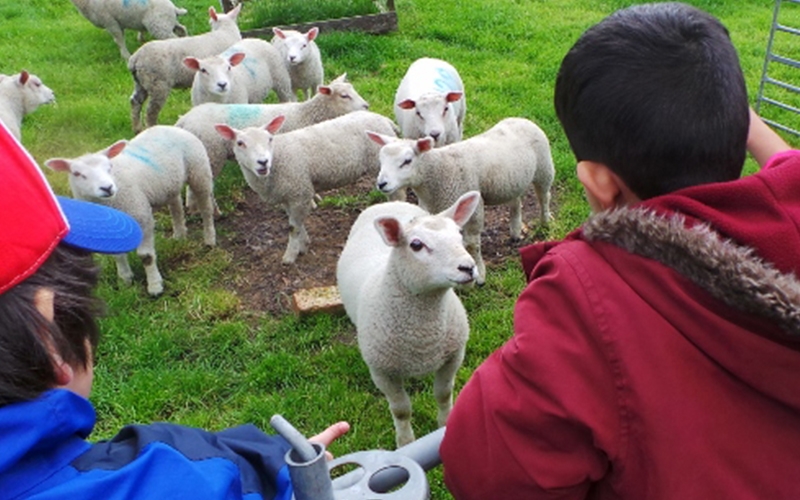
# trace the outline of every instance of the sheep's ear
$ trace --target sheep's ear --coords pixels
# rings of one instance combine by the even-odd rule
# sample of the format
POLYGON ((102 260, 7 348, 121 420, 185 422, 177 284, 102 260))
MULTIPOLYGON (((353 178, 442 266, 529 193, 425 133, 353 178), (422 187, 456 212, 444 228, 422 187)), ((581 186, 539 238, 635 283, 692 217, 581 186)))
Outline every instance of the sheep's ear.
POLYGON ((200 68, 200 64, 198 59, 194 57, 187 57, 183 59, 183 64, 188 68, 194 71, 198 71, 200 68))
POLYGON ((469 191, 461 196, 452 206, 439 214, 439 215, 453 219, 459 227, 463 227, 476 210, 481 199, 481 195, 479 191, 469 191))
POLYGON ((237 134, 235 130, 229 126, 224 124, 217 124, 214 126, 219 135, 228 140, 234 140, 237 134))
POLYGON ((58 158, 54 158, 52 159, 48 159, 45 163, 45 165, 55 171, 70 171, 70 164, 69 160, 58 158))
POLYGON ((347 74, 346 72, 334 79, 331 83, 335 83, 337 82, 342 83, 346 83, 347 81, 347 74))
POLYGON ((106 155, 110 159, 115 157, 121 153, 125 148, 129 142, 126 140, 120 140, 110 146, 104 150, 102 154, 106 155))
POLYGON ((315 27, 313 27, 307 32, 306 37, 309 42, 313 41, 317 36, 319 32, 319 28, 315 27))
POLYGON ((26 70, 22 70, 19 75, 19 81, 20 85, 24 85, 26 84, 28 80, 30 75, 29 74, 26 70))
POLYGON ((209 16, 214 22, 218 21, 218 16, 216 11, 213 6, 210 6, 209 9, 209 16))
POLYGON ((402 109, 408 110, 410 109, 414 109, 416 105, 415 101, 411 99, 407 99, 398 103, 397 102, 397 106, 402 109))
POLYGON ((265 126, 265 130, 266 130, 272 134, 276 134, 283 124, 285 120, 285 115, 279 115, 273 119, 270 123, 265 126))
POLYGON ((328 86, 323 85, 319 85, 317 88, 317 92, 321 94, 327 95, 331 95, 332 93, 332 89, 328 86))
POLYGON ((391 142, 394 138, 375 132, 367 130, 365 133, 371 140, 380 145, 383 146, 391 142))
POLYGON ((402 234, 402 229, 400 223, 396 218, 389 216, 385 216, 383 217, 379 217, 374 220, 374 224, 385 243, 389 246, 396 247, 401 244, 402 234))
POLYGON ((419 153, 422 153, 433 149, 434 141, 432 137, 428 136, 417 140, 416 144, 416 148, 419 153))
POLYGON ((245 58, 247 54, 240 52, 236 52, 238 53, 235 53, 229 57, 229 62, 231 66, 235 66, 242 62, 245 58))
POLYGON ((452 102, 457 101, 462 98, 463 94, 463 92, 459 91, 452 91, 447 93, 446 97, 446 101, 448 102, 452 102))
POLYGON ((242 7, 242 3, 238 3, 235 8, 228 12, 227 15, 234 18, 238 17, 242 7))
POLYGON ((286 36, 283 31, 279 28, 275 27, 273 27, 273 33, 279 38, 284 39, 287 37, 286 36))

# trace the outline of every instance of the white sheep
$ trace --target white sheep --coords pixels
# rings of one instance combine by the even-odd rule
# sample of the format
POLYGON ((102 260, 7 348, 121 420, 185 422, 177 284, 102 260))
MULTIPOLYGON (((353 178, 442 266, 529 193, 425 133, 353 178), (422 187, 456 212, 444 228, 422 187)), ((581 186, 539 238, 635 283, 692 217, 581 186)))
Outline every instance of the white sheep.
POLYGON ((186 57, 182 63, 195 73, 191 93, 193 107, 206 102, 229 103, 262 103, 273 89, 281 102, 290 102, 298 100, 292 91, 289 74, 277 49, 269 42, 256 38, 244 38, 219 54, 202 58, 186 57))
POLYGON ((366 131, 378 129, 387 136, 395 134, 395 126, 391 120, 381 115, 367 111, 358 111, 303 128, 275 135, 285 119, 280 115, 264 127, 250 127, 240 130, 219 123, 216 128, 221 136, 232 143, 235 157, 249 186, 265 201, 283 208, 288 216, 290 228, 287 247, 282 259, 283 264, 293 264, 298 256, 308 251, 309 239, 304 223, 311 210, 315 207, 314 198, 317 193, 351 184, 363 176, 377 173, 379 148, 366 135, 366 131))
POLYGON ((209 10, 211 31, 200 35, 162 40, 154 40, 144 44, 128 59, 128 68, 133 77, 135 86, 134 91, 130 99, 132 127, 137 132, 141 130, 141 114, 142 106, 149 97, 145 120, 147 127, 157 124, 158 116, 173 88, 188 88, 192 86, 194 73, 182 63, 188 56, 205 57, 220 53, 241 39, 241 35, 237 23, 237 19, 241 4, 226 14, 217 14, 213 6, 209 10))
POLYGON ((377 181, 378 188, 386 194, 409 187, 415 192, 422 207, 432 212, 441 210, 466 191, 477 190, 482 194, 482 202, 465 228, 465 244, 478 266, 477 285, 485 283, 485 266, 481 255, 480 236, 484 226, 484 205, 508 204, 510 208, 510 232, 512 238, 519 239, 522 234, 522 199, 532 182, 539 204, 541 223, 550 221, 550 190, 554 177, 554 168, 549 142, 543 131, 531 121, 523 118, 506 118, 484 133, 466 140, 435 149, 431 137, 416 140, 395 138, 369 133, 372 139, 383 146, 380 153, 381 168, 377 181))
MULTIPOLYGON (((172 219, 173 237, 181 238, 187 235, 181 193, 183 186, 188 183, 194 193, 203 219, 203 238, 206 245, 215 246, 216 240, 213 213, 213 182, 207 156, 199 140, 192 134, 173 126, 155 126, 134 137, 130 142, 122 140, 97 153, 90 153, 74 159, 50 159, 45 164, 54 170, 70 172, 69 183, 74 197, 108 205, 128 213, 141 225, 144 235, 137 251, 146 272, 148 294, 155 296, 163 292, 162 277, 157 267, 154 240, 154 228, 153 207, 168 205, 172 219)), ((125 254, 115 256, 118 276, 127 283, 131 282, 133 274, 125 254)))
POLYGON ((220 173, 227 159, 234 157, 231 142, 221 137, 215 129, 215 124, 225 124, 238 129, 265 125, 281 114, 286 117, 280 132, 286 132, 338 117, 347 113, 368 108, 368 104, 356 91, 343 74, 334 80, 327 86, 320 86, 316 95, 308 101, 270 104, 225 104, 207 103, 193 108, 177 121, 176 126, 186 129, 196 135, 206 147, 215 177, 220 173))
POLYGON ((411 425, 412 405, 403 385, 404 380, 435 372, 434 393, 438 406, 438 425, 445 425, 452 406, 454 377, 462 362, 469 331, 468 315, 452 287, 470 283, 477 277, 475 262, 464 247, 460 231, 479 204, 481 194, 473 191, 464 194, 451 206, 437 215, 431 215, 420 207, 404 202, 387 202, 371 206, 361 213, 353 225, 337 265, 337 284, 346 312, 356 328, 359 348, 375 384, 387 398, 394 422, 397 447, 415 440, 411 425))
POLYGON ((463 134, 463 122, 466 111, 466 97, 463 83, 456 69, 446 61, 432 58, 420 58, 412 63, 401 81, 395 94, 394 105, 395 116, 404 138, 416 139, 428 136, 433 137, 436 147, 460 141, 463 134))
POLYGON ((310 99, 318 85, 322 84, 324 73, 320 52, 315 40, 319 32, 318 28, 314 27, 305 33, 292 30, 282 30, 278 28, 273 28, 274 36, 272 42, 282 55, 291 79, 293 92, 299 90, 303 92, 305 99, 310 99))
POLYGON ((145 1, 115 0, 71 0, 80 13, 96 27, 107 30, 111 35, 118 46, 121 56, 127 61, 131 55, 125 43, 124 30, 129 29, 138 31, 139 42, 143 42, 143 32, 148 31, 155 39, 165 39, 188 35, 186 28, 178 22, 178 16, 186 14, 186 9, 176 7, 170 0, 149 0, 145 1))
POLYGON ((14 75, 0 75, 0 119, 15 138, 21 141, 21 127, 24 116, 36 110, 40 105, 55 102, 54 92, 41 82, 40 78, 23 70, 19 73, 14 75))

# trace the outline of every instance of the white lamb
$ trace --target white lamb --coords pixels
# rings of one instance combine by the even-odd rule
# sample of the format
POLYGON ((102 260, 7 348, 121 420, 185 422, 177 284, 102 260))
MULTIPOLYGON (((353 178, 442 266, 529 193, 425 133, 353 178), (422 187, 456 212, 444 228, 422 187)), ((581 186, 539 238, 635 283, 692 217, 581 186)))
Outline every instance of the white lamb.
POLYGON ((314 27, 305 33, 292 30, 282 30, 278 28, 273 28, 274 36, 272 42, 282 55, 291 79, 293 92, 299 90, 303 92, 305 99, 310 99, 318 85, 322 84, 324 73, 320 52, 315 40, 319 32, 318 28, 314 27))
POLYGON ((454 201, 457 196, 469 190, 481 191, 482 202, 465 228, 465 244, 478 266, 477 285, 485 283, 485 266, 481 255, 480 236, 484 226, 484 204, 495 205, 508 204, 510 208, 510 232, 512 238, 519 239, 522 234, 522 199, 532 182, 539 204, 541 223, 550 221, 550 190, 554 177, 554 167, 548 139, 540 128, 529 120, 521 118, 506 118, 484 133, 466 140, 435 149, 431 137, 416 140, 388 137, 377 134, 369 134, 372 139, 383 146, 380 153, 381 167, 376 186, 386 194, 409 187, 415 192, 422 207, 432 212, 439 211, 454 201))
MULTIPOLYGON (((203 238, 206 245, 213 246, 217 243, 213 215, 213 182, 207 156, 199 140, 193 135, 179 128, 170 126, 157 126, 144 131, 129 142, 122 140, 97 153, 90 153, 74 159, 50 159, 45 164, 55 171, 70 171, 69 182, 74 197, 105 204, 128 213, 141 225, 144 235, 137 252, 146 272, 148 294, 155 296, 163 292, 162 277, 157 267, 154 243, 154 228, 153 207, 168 205, 172 217, 173 237, 182 239, 187 233, 180 191, 187 183, 195 194, 203 220, 203 238)), ((132 282, 133 274, 125 254, 115 256, 118 276, 128 283, 132 282)))
POLYGON ((356 327, 359 348, 374 382, 387 398, 396 430, 396 443, 399 448, 415 439, 411 425, 412 405, 402 385, 405 379, 435 372, 434 393, 438 406, 438 425, 445 425, 452 406, 452 393, 455 375, 462 362, 469 331, 468 315, 452 287, 471 283, 477 275, 474 261, 463 245, 460 229, 472 215, 480 200, 480 193, 473 191, 464 194, 451 206, 437 215, 431 215, 420 207, 404 202, 390 202, 373 205, 360 214, 352 227, 337 266, 337 285, 347 314, 356 327))
POLYGON ((436 147, 460 141, 463 134, 463 122, 466 111, 466 99, 463 83, 456 69, 450 64, 443 60, 431 58, 419 58, 411 64, 398 87, 394 101, 395 116, 404 138, 416 139, 428 136, 433 137, 436 147))
POLYGON ((219 134, 233 144, 233 151, 248 184, 264 201, 282 207, 288 215, 290 228, 287 247, 282 259, 283 264, 293 264, 299 255, 308 252, 309 240, 304 221, 315 206, 314 198, 317 193, 351 184, 363 176, 377 173, 379 148, 367 138, 366 131, 380 129, 382 134, 394 134, 395 126, 389 118, 367 111, 358 111, 307 127, 275 135, 285 120, 280 115, 264 127, 249 127, 239 131, 225 124, 218 124, 216 128, 219 134))
POLYGON ((118 46, 121 56, 127 61, 131 55, 126 46, 124 34, 125 29, 137 30, 140 44, 143 40, 143 32, 148 31, 155 39, 165 39, 188 35, 186 28, 178 22, 178 16, 186 14, 186 9, 176 7, 170 0, 149 0, 145 1, 117 0, 71 0, 80 13, 96 27, 107 30, 111 35, 118 46))
POLYGON ((281 102, 290 102, 298 100, 292 91, 289 74, 277 49, 269 42, 256 38, 244 38, 219 54, 202 58, 186 57, 182 63, 195 73, 191 93, 193 107, 206 102, 229 103, 262 103, 273 89, 281 102))
POLYGON ((55 96, 52 90, 42 83, 40 78, 23 70, 19 73, 14 75, 0 75, 0 119, 15 138, 21 141, 21 127, 24 116, 36 110, 40 105, 55 102, 55 96))
POLYGON ((131 117, 133 129, 137 132, 141 130, 141 108, 149 96, 145 122, 148 127, 156 124, 160 113, 172 88, 188 88, 192 86, 194 73, 181 62, 188 56, 203 57, 219 54, 242 38, 237 23, 237 19, 241 4, 226 14, 217 14, 213 6, 209 10, 211 31, 200 35, 172 39, 151 41, 146 43, 131 56, 128 62, 128 67, 133 77, 135 85, 134 91, 130 99, 131 105, 131 117))
POLYGON ((286 117, 280 132, 286 132, 334 118, 354 111, 368 109, 368 104, 356 91, 343 74, 334 80, 327 86, 320 86, 318 94, 308 101, 270 104, 225 104, 207 103, 193 108, 177 121, 176 126, 186 129, 196 135, 206 147, 215 178, 221 171, 226 161, 234 156, 231 142, 221 137, 215 129, 215 124, 225 124, 233 128, 242 129, 248 127, 264 126, 281 114, 286 117))

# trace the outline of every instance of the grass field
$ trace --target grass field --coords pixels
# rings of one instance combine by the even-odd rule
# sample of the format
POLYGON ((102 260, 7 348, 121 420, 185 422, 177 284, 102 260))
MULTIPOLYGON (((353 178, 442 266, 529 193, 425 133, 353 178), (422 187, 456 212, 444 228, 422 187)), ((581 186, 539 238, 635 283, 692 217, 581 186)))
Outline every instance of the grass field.
MULTIPOLYGON (((372 383, 353 340, 353 327, 344 316, 271 317, 243 308, 239 298, 223 284, 248 270, 235 268, 226 248, 204 249, 195 225, 188 241, 169 241, 166 217, 159 218, 157 246, 168 293, 155 300, 145 295, 141 265, 134 266, 138 281, 132 288, 118 285, 111 260, 105 258, 101 294, 109 303, 92 398, 100 416, 94 438, 107 438, 128 422, 166 421, 215 429, 250 421, 266 429, 271 415, 281 413, 309 436, 339 418, 351 421, 352 431, 332 447, 336 455, 364 449, 393 448, 394 436, 387 404, 372 383)), ((551 139, 557 171, 555 221, 545 235, 556 239, 576 227, 590 213, 574 175, 574 160, 559 128, 552 105, 553 82, 562 57, 583 30, 614 10, 637 2, 618 0, 397 0, 400 31, 382 37, 351 33, 325 33, 318 38, 328 80, 346 71, 360 94, 370 101, 374 111, 390 116, 393 93, 408 64, 420 56, 446 58, 459 69, 469 94, 465 136, 475 135, 507 116, 522 116, 538 122, 551 139)), ((23 126, 23 141, 41 165, 50 157, 71 157, 106 147, 118 139, 131 137, 128 99, 134 86, 112 38, 82 18, 68 0, 28 0, 0 4, 0 73, 13 74, 24 68, 34 73, 56 92, 58 103, 29 114, 23 126)), ((518 264, 514 262, 490 270, 486 287, 461 293, 473 327, 466 360, 458 375, 457 388, 462 387, 475 367, 511 335, 513 302, 525 283, 518 264)), ((740 54, 751 96, 757 91, 772 14, 772 2, 761 0, 689 1, 723 19, 740 54)), ((413 423, 418 436, 434 430, 436 410, 428 378, 409 383, 415 412, 413 423)), ((207 31, 208 0, 173 0, 190 11, 184 19, 192 34, 207 31)), ((226 168, 216 187, 221 205, 246 189, 237 168, 226 168)), ((189 91, 173 91, 159 121, 169 125, 190 107, 189 91)), ((434 499, 448 498, 438 470, 430 474, 434 499)), ((58 192, 68 193, 65 177, 48 171, 47 176, 58 192)), ((127 38, 131 52, 138 45, 132 33, 127 38)))

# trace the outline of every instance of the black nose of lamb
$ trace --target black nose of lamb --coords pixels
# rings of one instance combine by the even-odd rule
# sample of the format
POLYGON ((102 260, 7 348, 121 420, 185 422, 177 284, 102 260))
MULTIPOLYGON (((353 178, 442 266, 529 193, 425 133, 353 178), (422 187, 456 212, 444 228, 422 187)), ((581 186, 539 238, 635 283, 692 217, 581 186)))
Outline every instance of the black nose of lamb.
POLYGON ((109 197, 113 195, 114 187, 113 185, 107 185, 109 186, 104 186, 100 187, 100 189, 105 195, 105 196, 109 197))
POLYGON ((439 131, 431 131, 429 135, 435 140, 433 141, 437 141, 441 134, 439 131))
POLYGON ((219 89, 219 90, 223 91, 226 89, 227 83, 228 82, 219 82, 217 85, 219 89))
POLYGON ((459 265, 458 268, 459 271, 466 273, 470 276, 474 276, 474 272, 475 266, 469 265, 459 265))
POLYGON ((384 181, 378 183, 377 186, 379 190, 383 191, 387 184, 388 183, 384 181))

